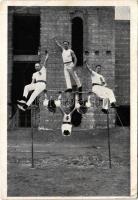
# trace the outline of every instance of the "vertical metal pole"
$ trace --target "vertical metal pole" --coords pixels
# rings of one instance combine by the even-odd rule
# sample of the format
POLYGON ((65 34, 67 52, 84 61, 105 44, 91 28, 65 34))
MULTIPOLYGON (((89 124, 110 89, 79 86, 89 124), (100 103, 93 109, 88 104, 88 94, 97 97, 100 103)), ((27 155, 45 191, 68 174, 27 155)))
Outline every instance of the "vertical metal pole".
POLYGON ((33 135, 34 131, 32 126, 32 132, 31 130, 32 134, 31 133, 32 137, 32 151, 31 149, 32 153, 32 168, 34 168, 34 154, 33 141, 33 135))
POLYGON ((110 140, 110 136, 109 123, 109 111, 107 114, 107 125, 108 139, 108 145, 109 159, 109 168, 112 168, 111 161, 111 149, 110 140))
POLYGON ((33 128, 34 124, 33 113, 33 108, 31 108, 31 158, 32 164, 32 168, 34 168, 34 140, 33 142, 34 138, 34 126, 33 128))

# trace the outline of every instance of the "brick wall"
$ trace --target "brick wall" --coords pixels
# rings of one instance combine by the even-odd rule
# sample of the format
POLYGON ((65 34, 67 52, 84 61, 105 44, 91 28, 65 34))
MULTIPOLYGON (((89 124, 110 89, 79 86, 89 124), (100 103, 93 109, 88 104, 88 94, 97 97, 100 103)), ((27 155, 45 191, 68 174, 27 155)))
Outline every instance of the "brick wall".
MULTIPOLYGON (((93 65, 100 64, 103 66, 103 74, 110 88, 114 89, 115 73, 115 49, 114 20, 114 7, 51 7, 29 8, 23 7, 22 9, 15 7, 17 8, 13 8, 14 13, 31 15, 40 14, 40 44, 41 46, 42 62, 44 58, 44 50, 47 49, 50 55, 49 56, 47 76, 47 89, 61 90, 65 90, 66 86, 64 77, 62 60, 60 51, 59 50, 55 43, 54 38, 55 36, 61 43, 63 40, 67 40, 71 42, 71 20, 75 17, 81 17, 83 21, 84 29, 84 42, 84 50, 87 49, 90 51, 90 55, 89 62, 93 64, 93 65), (98 56, 96 52, 99 52, 98 56)), ((40 120, 39 127, 42 129, 50 128, 53 129, 60 128, 62 116, 59 111, 55 114, 50 113, 43 107, 42 102, 44 98, 44 93, 40 97, 40 120)), ((87 129, 97 127, 106 127, 106 116, 100 112, 101 106, 97 108, 94 107, 89 110, 87 114, 83 116, 82 124, 79 128, 83 129, 87 129)), ((9 95, 10 99, 10 92, 12 77, 12 65, 13 61, 12 48, 12 12, 8 14, 10 16, 8 24, 9 24, 8 31, 9 35, 8 58, 8 73, 9 95)), ((83 86, 83 90, 91 90, 91 84, 90 75, 88 71, 83 67, 78 67, 77 72, 82 82, 83 86)), ((110 120, 112 126, 114 126, 115 116, 113 111, 111 111, 110 120)), ((52 96, 56 99, 57 94, 50 92, 49 91, 48 96, 52 96)), ((95 96, 93 96, 91 100, 95 103, 95 96)))
POLYGON ((130 105, 130 22, 128 21, 123 21, 119 20, 115 22, 115 53, 116 51, 115 58, 115 79, 116 91, 117 100, 119 105, 130 105))
MULTIPOLYGON (((63 71, 63 66, 61 57, 61 53, 58 47, 56 46, 54 37, 55 38, 56 38, 61 42, 65 40, 71 41, 70 40, 70 28, 69 19, 67 13, 64 9, 49 8, 43 7, 40 14, 41 18, 41 30, 40 34, 41 48, 41 53, 42 57, 41 60, 43 60, 44 53, 45 49, 47 49, 49 53, 49 57, 47 69, 47 89, 50 90, 57 90, 57 91, 66 89, 65 88, 65 81, 63 71), (55 19, 56 16, 56 21, 55 19)), ((47 129, 45 128, 51 129, 55 129, 60 127, 61 121, 62 116, 61 116, 60 112, 53 114, 47 111, 43 106, 42 102, 44 98, 44 94, 42 94, 40 98, 40 128, 43 129, 47 129)), ((58 97, 56 96, 58 95, 54 92, 48 92, 48 97, 52 96, 54 98, 58 97)))
MULTIPOLYGON (((57 46, 55 45, 54 38, 55 37, 61 42, 65 40, 71 41, 71 18, 78 16, 82 18, 84 23, 85 28, 84 34, 85 42, 87 40, 86 45, 85 43, 84 48, 89 50, 91 55, 89 60, 93 65, 97 64, 101 64, 103 67, 103 74, 105 77, 109 86, 114 89, 114 74, 115 52, 114 47, 115 43, 114 38, 114 8, 110 7, 99 8, 93 7, 79 8, 64 8, 60 7, 56 8, 50 8, 43 7, 41 10, 41 52, 43 56, 46 47, 50 53, 50 56, 48 65, 47 88, 50 89, 60 90, 65 90, 66 88, 63 70, 61 55, 57 46), (95 55, 95 51, 99 51, 99 55, 95 55), (107 51, 111 52, 106 56, 107 51)), ((98 127, 106 127, 106 116, 100 112, 101 106, 98 108, 91 108, 87 114, 83 116, 82 124, 80 128, 84 129, 98 127)), ((54 114, 54 116, 45 109, 41 103, 40 120, 40 128, 55 128, 60 127, 62 115, 59 113, 54 114), (51 126, 49 122, 53 119, 53 123, 51 126)), ((79 68, 78 66, 77 72, 81 78, 83 85, 83 90, 91 90, 91 82, 89 72, 84 68, 79 68)), ((110 120, 111 126, 113 126, 115 121, 114 118, 115 118, 113 110, 111 111, 110 120)), ((40 100, 45 99, 42 94, 40 100)), ((93 102, 95 97, 92 97, 93 102)))
MULTIPOLYGON (((114 91, 114 72, 115 56, 115 52, 114 45, 115 47, 114 30, 114 8, 112 7, 95 7, 92 11, 89 7, 88 12, 88 49, 91 55, 89 57, 89 65, 90 63, 94 69, 94 65, 100 64, 102 67, 102 73, 106 80, 108 87, 113 89, 114 91)), ((101 103, 100 106, 94 108, 94 115, 95 127, 106 127, 106 117, 105 115, 101 113, 101 103)), ((115 119, 115 115, 113 110, 110 110, 110 125, 114 127, 115 119)), ((90 88, 91 87, 90 83, 90 79, 88 82, 88 87, 90 88)), ((95 105, 99 105, 97 101, 95 105)))

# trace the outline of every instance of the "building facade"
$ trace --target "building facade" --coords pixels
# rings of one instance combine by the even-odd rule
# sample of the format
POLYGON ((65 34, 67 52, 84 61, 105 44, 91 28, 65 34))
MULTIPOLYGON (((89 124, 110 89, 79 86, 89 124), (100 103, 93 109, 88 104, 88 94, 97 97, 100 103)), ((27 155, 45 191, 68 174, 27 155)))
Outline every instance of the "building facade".
MULTIPOLYGON (((41 52, 41 62, 44 58, 44 53, 47 48, 49 53, 49 57, 47 69, 47 89, 58 91, 66 89, 61 53, 55 43, 55 38, 61 43, 65 40, 69 41, 71 47, 74 51, 78 60, 76 70, 82 82, 83 90, 91 90, 91 80, 90 75, 83 65, 83 59, 84 51, 87 50, 90 52, 89 61, 93 66, 100 64, 102 67, 102 73, 106 80, 109 87, 113 89, 120 105, 125 106, 129 108, 130 103, 129 100, 129 56, 129 22, 121 22, 115 21, 115 11, 114 7, 9 7, 8 18, 8 97, 9 105, 12 103, 8 108, 9 117, 11 117, 13 122, 11 126, 14 127, 29 127, 31 123, 31 115, 29 110, 25 113, 18 110, 17 112, 13 105, 22 94, 24 85, 29 83, 31 80, 31 75, 34 71, 34 65, 38 60, 37 52, 40 46, 41 52)), ((97 104, 98 100, 93 94, 91 101, 94 102, 93 107, 89 109, 86 115, 83 115, 82 123, 79 129, 84 129, 101 128, 106 127, 106 115, 101 112, 101 105, 97 104)), ((60 128, 62 117, 59 111, 54 114, 48 112, 46 108, 44 108, 42 103, 44 98, 44 94, 41 94, 39 98, 40 107, 38 123, 40 129, 55 129, 60 128)), ((110 126, 114 127, 116 123, 116 115, 113 109, 110 112, 110 126)), ((57 97, 56 93, 48 92, 48 96, 57 97)))

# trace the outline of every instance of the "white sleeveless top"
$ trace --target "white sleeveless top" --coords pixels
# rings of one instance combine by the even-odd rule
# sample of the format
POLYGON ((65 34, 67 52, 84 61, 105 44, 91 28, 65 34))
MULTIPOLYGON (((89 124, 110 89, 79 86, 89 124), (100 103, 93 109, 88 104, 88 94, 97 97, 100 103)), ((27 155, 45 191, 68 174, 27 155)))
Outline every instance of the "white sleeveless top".
POLYGON ((46 73, 47 71, 45 67, 43 66, 40 71, 38 71, 32 74, 34 75, 31 77, 37 81, 42 80, 42 81, 46 81, 46 73))
POLYGON ((102 83, 105 83, 105 81, 104 77, 100 74, 99 74, 96 72, 92 70, 92 72, 91 79, 93 84, 97 84, 102 85, 102 83))
POLYGON ((64 49, 62 53, 63 63, 70 62, 72 62, 72 57, 71 52, 74 52, 70 49, 66 50, 64 49))

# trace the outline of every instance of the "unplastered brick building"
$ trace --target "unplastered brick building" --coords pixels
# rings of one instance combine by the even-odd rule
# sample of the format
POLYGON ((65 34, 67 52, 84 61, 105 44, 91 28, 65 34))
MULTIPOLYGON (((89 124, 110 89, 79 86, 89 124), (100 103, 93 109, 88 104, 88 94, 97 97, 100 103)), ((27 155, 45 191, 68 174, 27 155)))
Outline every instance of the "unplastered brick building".
MULTIPOLYGON (((31 82, 31 76, 34 71, 34 64, 39 61, 38 55, 37 55, 39 47, 41 52, 41 62, 43 62, 45 50, 47 49, 49 53, 49 58, 47 68, 47 89, 58 91, 66 89, 61 53, 55 43, 55 38, 61 43, 65 40, 69 41, 71 47, 74 51, 78 60, 76 70, 82 83, 83 91, 88 91, 92 88, 90 74, 83 65, 84 51, 86 50, 90 51, 89 62, 93 67, 99 64, 102 66, 102 73, 106 80, 109 87, 113 89, 120 105, 120 117, 122 108, 128 110, 129 108, 129 30, 129 21, 115 21, 115 7, 9 7, 8 12, 8 99, 9 103, 8 112, 9 116, 12 120, 12 122, 9 121, 11 127, 31 127, 31 111, 23 112, 16 110, 14 104, 19 97, 22 96, 24 85, 31 82)), ((92 105, 93 105, 83 117, 80 129, 86 129, 106 127, 106 115, 101 112, 101 104, 94 94, 91 98, 92 105)), ((55 129, 60 128, 62 120, 62 116, 59 111, 54 114, 48 112, 48 111, 43 105, 44 94, 42 93, 39 98, 40 108, 37 114, 39 129, 55 129)), ((117 122, 114 110, 110 110, 110 126, 114 127, 117 122)), ((49 91, 47 96, 57 98, 58 93, 49 91)), ((85 94, 82 98, 86 98, 85 94)))

